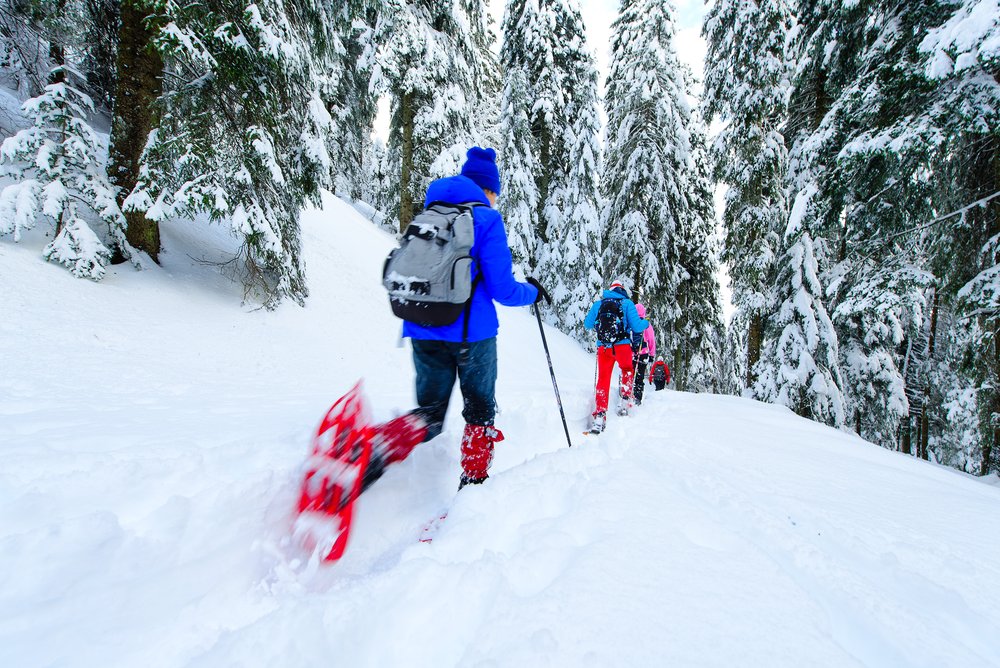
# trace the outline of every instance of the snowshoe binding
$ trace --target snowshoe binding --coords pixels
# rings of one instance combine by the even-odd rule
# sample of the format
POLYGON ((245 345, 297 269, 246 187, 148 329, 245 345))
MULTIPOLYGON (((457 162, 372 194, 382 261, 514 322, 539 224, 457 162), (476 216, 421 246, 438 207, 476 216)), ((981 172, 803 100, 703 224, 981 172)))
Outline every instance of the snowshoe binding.
POLYGON ((604 431, 606 424, 606 415, 603 411, 593 416, 589 433, 594 434, 599 434, 604 431))

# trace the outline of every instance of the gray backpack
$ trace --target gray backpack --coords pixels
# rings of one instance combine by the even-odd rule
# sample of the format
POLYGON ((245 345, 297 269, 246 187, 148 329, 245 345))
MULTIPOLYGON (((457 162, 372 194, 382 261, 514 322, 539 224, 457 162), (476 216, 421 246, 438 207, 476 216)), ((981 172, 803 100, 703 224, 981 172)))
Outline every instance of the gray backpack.
POLYGON ((390 253, 383 268, 383 284, 388 292, 393 314, 400 318, 426 327, 447 325, 456 321, 471 300, 475 285, 471 275, 473 259, 470 253, 474 241, 473 208, 479 203, 459 204, 433 202, 417 215, 407 228, 400 241, 400 246, 390 253))

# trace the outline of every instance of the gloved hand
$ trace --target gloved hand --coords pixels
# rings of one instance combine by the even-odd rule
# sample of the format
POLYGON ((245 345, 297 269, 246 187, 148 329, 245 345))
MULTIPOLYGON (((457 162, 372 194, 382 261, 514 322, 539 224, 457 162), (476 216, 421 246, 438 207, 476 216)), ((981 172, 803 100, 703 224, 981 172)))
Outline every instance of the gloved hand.
POLYGON ((526 282, 536 288, 538 293, 535 302, 537 304, 544 298, 547 304, 551 305, 551 298, 549 294, 539 283, 536 279, 532 277, 526 278, 526 282))

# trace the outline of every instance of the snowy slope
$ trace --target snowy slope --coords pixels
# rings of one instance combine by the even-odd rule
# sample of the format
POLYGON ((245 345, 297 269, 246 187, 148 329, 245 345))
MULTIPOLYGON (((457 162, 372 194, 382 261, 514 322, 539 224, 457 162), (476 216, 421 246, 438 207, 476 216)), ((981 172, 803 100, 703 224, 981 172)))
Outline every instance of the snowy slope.
POLYGON ((271 313, 239 306, 240 290, 200 259, 220 259, 231 242, 220 232, 167 227, 162 267, 140 272, 120 267, 99 285, 76 279, 38 256, 45 241, 37 231, 19 244, 0 244, 0 666, 957 666, 1000 666, 1000 490, 959 473, 892 453, 772 407, 737 398, 661 392, 598 438, 581 436, 590 400, 594 361, 567 338, 547 329, 575 447, 566 448, 535 320, 527 309, 501 309, 498 426, 505 432, 489 483, 456 494, 461 417, 453 408, 445 433, 389 472, 359 503, 355 534, 342 562, 315 571, 296 563, 282 544, 311 432, 329 404, 363 375, 377 420, 412 406, 412 366, 379 283, 379 268, 393 241, 338 200, 327 198, 324 210, 307 212, 302 224, 311 297, 305 309, 288 304, 271 313), (420 529, 446 507, 451 511, 432 544, 419 543, 420 529))

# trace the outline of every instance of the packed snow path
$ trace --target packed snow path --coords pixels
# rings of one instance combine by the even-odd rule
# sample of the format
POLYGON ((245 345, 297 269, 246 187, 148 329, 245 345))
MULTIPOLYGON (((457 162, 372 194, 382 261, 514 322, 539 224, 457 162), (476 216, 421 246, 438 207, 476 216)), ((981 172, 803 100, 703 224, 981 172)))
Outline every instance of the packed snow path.
POLYGON ((5 666, 909 666, 1000 666, 1000 489, 951 470, 886 451, 777 408, 737 398, 651 391, 630 418, 610 417, 604 436, 582 437, 593 383, 593 358, 552 329, 547 334, 575 445, 567 449, 535 321, 527 309, 501 309, 498 426, 505 432, 489 483, 456 494, 461 417, 453 406, 445 432, 390 471, 359 503, 351 545, 339 564, 313 569, 283 544, 310 435, 329 404, 363 376, 376 420, 412 405, 412 365, 380 286, 378 271, 392 240, 331 197, 322 211, 307 212, 303 234, 312 296, 305 310, 289 304, 272 313, 239 307, 239 290, 197 260, 220 258, 228 240, 170 225, 165 231, 164 267, 137 273, 121 267, 100 285, 82 281, 39 259, 40 235, 0 249, 0 560, 0 665, 5 666), (430 544, 418 542, 423 527, 447 508, 448 515, 430 544))

